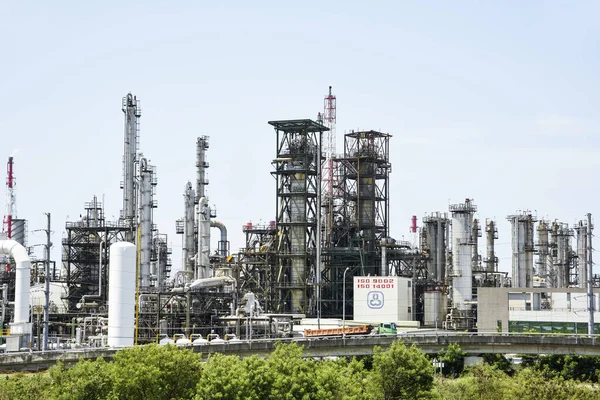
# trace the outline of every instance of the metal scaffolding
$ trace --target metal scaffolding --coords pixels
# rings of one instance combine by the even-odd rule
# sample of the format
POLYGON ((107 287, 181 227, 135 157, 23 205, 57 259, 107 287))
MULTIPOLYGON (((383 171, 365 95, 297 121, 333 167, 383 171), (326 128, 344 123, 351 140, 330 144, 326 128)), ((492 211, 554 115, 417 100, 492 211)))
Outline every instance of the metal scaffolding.
POLYGON ((328 128, 309 119, 297 120, 269 121, 276 131, 277 154, 273 164, 276 170, 272 172, 276 179, 276 221, 279 234, 277 246, 278 254, 276 284, 279 293, 275 309, 280 312, 307 313, 315 312, 315 304, 310 302, 312 290, 308 287, 314 283, 316 274, 317 220, 320 215, 319 199, 321 188, 320 178, 322 161, 322 135, 328 128))
POLYGON ((389 207, 389 173, 391 169, 389 158, 389 139, 391 135, 375 131, 364 131, 346 134, 344 140, 344 158, 340 160, 342 173, 341 188, 341 193, 343 201, 342 209, 349 224, 357 227, 361 237, 361 248, 367 252, 375 251, 376 245, 383 239, 387 238, 389 233, 388 225, 389 207))
POLYGON ((259 302, 268 312, 276 309, 278 304, 277 300, 279 297, 275 289, 276 276, 275 271, 277 263, 277 258, 276 249, 278 236, 275 221, 268 225, 253 225, 251 222, 244 225, 242 230, 246 236, 245 247, 239 251, 238 255, 237 270, 234 275, 238 283, 238 289, 240 293, 250 292, 254 293, 259 302))
POLYGON ((125 239, 125 233, 129 230, 129 226, 125 225, 123 221, 111 222, 105 221, 102 205, 94 196, 92 201, 85 204, 85 212, 79 221, 65 223, 66 235, 62 240, 62 254, 63 270, 59 281, 66 283, 67 287, 66 299, 68 303, 68 310, 74 312, 84 312, 86 307, 92 307, 98 311, 105 310, 105 305, 108 298, 108 250, 111 244, 125 239), (93 301, 85 302, 86 297, 91 297, 93 301), (102 281, 102 291, 98 285, 102 281), (100 280, 99 273, 103 274, 100 280))
POLYGON ((389 159, 389 140, 392 135, 375 131, 348 132, 344 138, 344 155, 334 160, 337 165, 334 169, 338 175, 334 182, 334 193, 338 196, 334 201, 332 230, 323 252, 323 267, 321 276, 322 288, 322 316, 339 318, 345 309, 347 316, 352 316, 353 287, 352 282, 354 276, 379 275, 392 271, 406 274, 407 263, 414 264, 412 255, 408 255, 393 244, 388 237, 389 231, 388 221, 389 215, 389 174, 391 170, 389 159), (344 286, 343 272, 349 267, 346 278, 344 286), (386 257, 382 258, 382 250, 386 253, 386 257), (342 304, 345 296, 346 303, 342 304))

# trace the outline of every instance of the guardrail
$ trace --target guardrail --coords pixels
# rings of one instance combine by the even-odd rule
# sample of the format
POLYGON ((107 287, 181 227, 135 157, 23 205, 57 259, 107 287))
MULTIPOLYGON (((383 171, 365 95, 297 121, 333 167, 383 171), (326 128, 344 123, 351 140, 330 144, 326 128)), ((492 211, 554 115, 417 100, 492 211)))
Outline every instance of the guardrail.
MULTIPOLYGON (((261 357, 266 357, 272 352, 277 342, 286 343, 295 342, 302 346, 305 357, 347 357, 373 354, 375 345, 385 349, 401 338, 408 346, 415 345, 426 353, 435 354, 453 343, 458 344, 465 353, 472 354, 499 353, 504 354, 570 354, 600 356, 600 335, 552 334, 484 333, 438 331, 432 330, 415 333, 400 333, 396 335, 363 335, 320 337, 305 337, 270 339, 237 340, 233 342, 190 344, 180 346, 201 354, 204 359, 214 353, 233 354, 243 357, 255 355, 261 357)), ((6 353, 0 355, 0 370, 36 370, 48 368, 60 360, 67 364, 76 362, 80 359, 95 359, 100 356, 109 361, 118 349, 106 348, 78 348, 80 349, 6 353)))

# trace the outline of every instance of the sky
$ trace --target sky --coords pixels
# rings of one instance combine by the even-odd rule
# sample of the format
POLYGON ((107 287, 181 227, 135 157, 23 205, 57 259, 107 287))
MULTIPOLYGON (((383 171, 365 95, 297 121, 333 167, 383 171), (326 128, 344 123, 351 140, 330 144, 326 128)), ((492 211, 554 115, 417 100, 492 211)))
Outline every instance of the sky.
MULTIPOLYGON (((528 209, 538 217, 570 223, 598 213, 600 153, 600 45, 599 3, 595 1, 434 1, 254 2, 138 1, 25 1, 0 3, 0 161, 14 153, 18 217, 28 219, 28 245, 44 243, 45 213, 52 213, 52 258, 58 260, 66 220, 77 220, 94 194, 104 201, 107 219, 117 219, 122 203, 123 114, 120 100, 130 91, 141 101, 140 149, 157 169, 155 222, 172 244, 174 270, 181 266, 181 237, 175 234, 175 220, 183 216, 183 193, 186 182, 195 180, 195 137, 210 136, 208 200, 228 229, 232 253, 244 246, 243 224, 275 220, 275 180, 270 174, 275 153, 275 133, 268 120, 316 118, 330 84, 337 99, 337 149, 346 131, 375 129, 393 135, 390 141, 390 234, 395 238, 409 240, 410 216, 448 210, 448 205, 472 198, 478 207, 478 219, 495 218, 499 231, 497 247, 501 271, 511 271, 510 226, 505 216, 528 209)), ((220 236, 214 231, 212 249, 220 236)))

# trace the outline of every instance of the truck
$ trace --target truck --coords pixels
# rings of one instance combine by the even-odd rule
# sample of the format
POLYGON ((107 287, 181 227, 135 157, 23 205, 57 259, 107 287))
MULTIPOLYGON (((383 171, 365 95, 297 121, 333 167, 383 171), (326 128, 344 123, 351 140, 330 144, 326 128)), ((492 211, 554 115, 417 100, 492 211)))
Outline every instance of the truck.
POLYGON ((395 323, 393 322, 381 322, 378 326, 373 329, 372 334, 385 335, 397 335, 397 327, 395 323))
POLYGON ((363 325, 359 326, 351 326, 331 328, 319 329, 304 329, 304 337, 322 337, 331 336, 354 335, 366 335, 372 332, 372 326, 368 325, 363 325))

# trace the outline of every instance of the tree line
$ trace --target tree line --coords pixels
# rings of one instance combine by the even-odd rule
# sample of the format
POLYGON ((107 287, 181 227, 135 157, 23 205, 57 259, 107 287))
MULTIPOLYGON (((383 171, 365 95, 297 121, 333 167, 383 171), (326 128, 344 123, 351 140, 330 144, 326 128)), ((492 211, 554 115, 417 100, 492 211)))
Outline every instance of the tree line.
POLYGON ((474 367, 464 368, 465 354, 458 345, 451 345, 435 357, 445 365, 435 380, 432 359, 415 346, 408 347, 401 341, 397 341, 385 351, 377 347, 373 356, 349 359, 317 360, 303 357, 302 347, 296 344, 278 344, 268 358, 227 356, 217 353, 204 362, 199 354, 181 347, 152 345, 138 346, 118 351, 110 363, 102 359, 81 361, 68 368, 60 363, 46 371, 32 374, 11 374, 0 377, 0 399, 116 399, 269 400, 292 399, 314 400, 473 399, 499 400, 510 399, 600 399, 600 389, 596 389, 600 368, 599 357, 556 356, 546 357, 525 357, 520 367, 515 369, 510 361, 499 355, 485 355, 483 362, 474 367))

